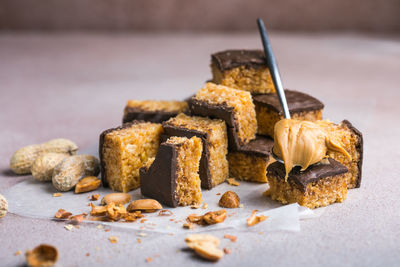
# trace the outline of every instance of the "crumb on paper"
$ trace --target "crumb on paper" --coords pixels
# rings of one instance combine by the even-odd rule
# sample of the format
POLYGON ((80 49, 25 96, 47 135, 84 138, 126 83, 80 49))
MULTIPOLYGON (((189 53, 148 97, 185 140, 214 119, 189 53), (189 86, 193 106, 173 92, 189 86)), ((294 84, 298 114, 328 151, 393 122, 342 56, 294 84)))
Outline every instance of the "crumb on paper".
POLYGON ((268 217, 264 215, 256 216, 256 214, 257 210, 253 210, 251 215, 247 220, 247 225, 249 226, 253 226, 261 222, 266 220, 268 217))
POLYGON ((62 193, 58 193, 60 192, 56 193, 53 193, 53 197, 61 197, 62 195, 62 193))
POLYGON ((71 216, 69 219, 71 224, 77 225, 81 223, 85 218, 87 216, 84 214, 79 214, 77 215, 71 216))
POLYGON ((86 253, 85 256, 88 257, 90 256, 90 253, 86 253))
POLYGON ((22 254, 22 252, 23 251, 19 250, 15 252, 14 255, 17 256, 22 254))
POLYGON ((239 186, 241 184, 234 178, 228 178, 227 181, 228 184, 231 185, 235 186, 239 186))
POLYGON ((226 235, 225 233, 224 238, 229 239, 233 242, 236 242, 237 241, 237 237, 233 235, 227 234, 226 235))
POLYGON ((75 226, 71 224, 68 224, 64 225, 64 228, 69 231, 71 231, 74 227, 75 226))
POLYGON ((160 216, 169 216, 173 215, 172 211, 168 210, 160 210, 158 214, 160 216))
POLYGON ((244 208, 244 204, 241 204, 240 203, 239 208, 244 208))
POLYGON ((72 213, 71 212, 67 212, 67 211, 63 209, 59 209, 55 214, 54 217, 58 219, 68 219, 71 215, 72 217, 72 213))
POLYGON ((105 227, 101 224, 100 224, 95 227, 98 229, 103 229, 105 227))
POLYGON ((194 224, 189 222, 188 223, 184 223, 183 226, 183 228, 188 229, 193 229, 194 228, 194 224))
POLYGON ((202 208, 203 209, 207 209, 208 208, 208 204, 205 202, 204 201, 202 208))
POLYGON ((137 243, 140 244, 141 243, 141 239, 139 238, 137 238, 137 243))
POLYGON ((137 234, 139 235, 138 236, 144 237, 148 235, 147 234, 142 232, 141 232, 137 234))
POLYGON ((117 236, 111 236, 108 238, 110 242, 111 243, 113 244, 118 243, 119 240, 117 236))
POLYGON ((189 207, 192 209, 199 209, 201 207, 200 204, 194 204, 189 207))
POLYGON ((100 198, 100 194, 93 194, 95 195, 91 195, 90 200, 92 201, 96 201, 100 198))
POLYGON ((229 248, 224 248, 223 250, 225 254, 231 254, 232 252, 233 251, 229 248))
POLYGON ((190 214, 187 218, 186 221, 189 223, 193 223, 201 225, 210 225, 224 222, 225 220, 227 215, 226 210, 222 209, 222 210, 208 212, 203 215, 190 214))
POLYGON ((146 260, 146 262, 152 262, 153 260, 151 257, 147 257, 146 260))
POLYGON ((221 195, 220 191, 219 193, 215 194, 217 195, 221 195))

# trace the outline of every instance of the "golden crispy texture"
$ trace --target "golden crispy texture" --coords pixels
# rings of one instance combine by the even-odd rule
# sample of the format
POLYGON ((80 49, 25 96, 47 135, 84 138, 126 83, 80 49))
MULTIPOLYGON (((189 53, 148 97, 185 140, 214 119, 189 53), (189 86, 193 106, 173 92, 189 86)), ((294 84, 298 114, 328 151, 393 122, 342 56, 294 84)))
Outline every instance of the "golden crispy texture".
POLYGON ((113 131, 107 134, 104 139, 104 143, 102 152, 104 161, 107 180, 111 188, 116 191, 125 192, 138 188, 140 186, 139 171, 141 167, 145 166, 149 158, 155 157, 160 144, 160 136, 163 130, 161 124, 151 123, 138 123, 124 129, 113 131))
POLYGON ((360 159, 360 155, 357 149, 361 141, 359 137, 352 132, 344 123, 339 124, 335 124, 330 122, 329 128, 334 134, 335 139, 340 142, 344 149, 351 155, 351 160, 343 154, 339 152, 332 151, 328 151, 328 156, 334 159, 342 164, 347 167, 350 174, 347 178, 346 182, 349 189, 356 187, 359 172, 358 163, 360 159))
MULTIPOLYGON (((267 135, 273 138, 274 136, 274 127, 277 122, 284 118, 283 115, 280 115, 275 111, 260 105, 256 105, 256 114, 258 126, 258 134, 263 135, 267 135)), ((321 120, 322 118, 322 110, 318 110, 314 111, 305 111, 297 113, 291 113, 291 117, 292 119, 312 121, 321 120)))
POLYGON ((209 168, 213 187, 223 182, 227 179, 229 174, 228 163, 226 156, 228 152, 228 142, 226 126, 225 122, 221 120, 205 118, 204 117, 188 116, 184 114, 180 114, 176 117, 172 118, 165 123, 170 125, 198 131, 208 133, 208 142, 207 147, 209 151, 209 168))
POLYGON ((199 175, 199 166, 202 153, 202 147, 203 147, 201 139, 197 137, 193 137, 189 139, 185 137, 170 137, 166 143, 179 145, 177 147, 178 151, 177 162, 177 185, 176 192, 178 197, 178 201, 179 205, 184 206, 198 204, 202 203, 201 185, 201 181, 199 175))
POLYGON ((352 175, 349 173, 345 173, 337 176, 329 177, 307 185, 305 192, 302 191, 294 182, 288 181, 271 176, 268 176, 268 182, 270 187, 266 193, 271 199, 276 200, 284 204, 294 203, 296 202, 300 205, 312 209, 329 205, 336 202, 342 202, 346 199, 347 191, 346 180, 352 175))
POLYGON ((268 68, 264 67, 256 68, 247 68, 244 66, 237 67, 232 69, 221 72, 218 67, 211 63, 211 67, 213 75, 213 81, 218 84, 220 84, 234 88, 243 90, 258 94, 275 93, 275 88, 268 68))
POLYGON ((245 144, 254 139, 257 131, 257 122, 256 118, 255 107, 253 103, 252 98, 250 93, 245 91, 235 89, 221 85, 217 85, 213 83, 206 83, 205 87, 204 87, 197 92, 194 98, 197 100, 204 101, 212 105, 217 105, 224 104, 229 107, 232 107, 234 111, 234 118, 237 124, 238 128, 238 136, 239 140, 245 144))
POLYGON ((262 157, 254 155, 249 155, 245 153, 239 152, 229 152, 228 156, 229 168, 230 175, 238 179, 248 181, 264 183, 267 183, 266 170, 269 165, 275 161, 272 157, 262 157))
POLYGON ((182 112, 186 110, 188 106, 187 102, 183 101, 166 101, 146 100, 142 101, 136 100, 129 100, 126 105, 126 108, 137 108, 141 110, 148 111, 157 111, 174 112, 178 113, 182 112))

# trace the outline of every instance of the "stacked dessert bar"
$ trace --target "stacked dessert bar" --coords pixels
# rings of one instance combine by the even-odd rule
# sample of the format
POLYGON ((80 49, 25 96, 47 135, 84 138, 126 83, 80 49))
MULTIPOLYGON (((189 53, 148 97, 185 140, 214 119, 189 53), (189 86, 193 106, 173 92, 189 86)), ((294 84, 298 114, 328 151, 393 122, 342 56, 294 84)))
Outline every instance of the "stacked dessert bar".
POLYGON ((276 161, 271 154, 276 136, 275 125, 283 119, 283 114, 262 50, 229 50, 216 53, 211 56, 212 81, 207 83, 186 101, 144 101, 130 100, 125 107, 122 126, 104 131, 100 137, 99 153, 101 160, 103 185, 110 186, 113 190, 126 192, 140 187, 143 195, 156 199, 169 206, 198 205, 202 200, 201 189, 210 189, 224 182, 227 178, 232 177, 242 180, 269 184, 268 196, 283 203, 297 202, 301 205, 314 208, 342 201, 346 198, 347 188, 360 187, 362 162, 362 134, 346 120, 339 124, 335 124, 329 121, 322 121, 322 113, 324 106, 319 100, 307 94, 292 90, 285 90, 291 117, 297 121, 310 121, 323 126, 324 133, 329 133, 333 143, 323 154, 324 158, 304 168, 294 167, 288 174, 284 164, 276 161), (339 146, 343 151, 334 148, 339 146))

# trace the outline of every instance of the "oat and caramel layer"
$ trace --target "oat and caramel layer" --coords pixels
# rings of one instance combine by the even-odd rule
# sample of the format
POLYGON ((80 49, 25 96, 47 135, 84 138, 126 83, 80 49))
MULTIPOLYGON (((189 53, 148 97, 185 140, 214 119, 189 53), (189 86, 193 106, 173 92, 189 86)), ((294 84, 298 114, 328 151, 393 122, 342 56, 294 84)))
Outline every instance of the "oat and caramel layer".
POLYGON ((275 90, 269 70, 265 59, 264 52, 260 50, 228 50, 220 52, 211 55, 211 68, 213 76, 213 82, 237 89, 248 91, 254 94, 262 94, 275 92, 275 90))
POLYGON ((156 156, 150 167, 145 167, 140 170, 141 187, 141 191, 143 195, 153 198, 171 207, 193 205, 197 205, 202 202, 201 185, 199 174, 200 159, 202 154, 202 149, 203 145, 201 139, 195 136, 191 138, 173 136, 166 141, 162 143, 156 156))
POLYGON ((140 120, 152 122, 156 123, 160 123, 169 119, 170 118, 175 116, 182 112, 186 111, 188 107, 187 102, 183 101, 167 101, 145 100, 141 101, 137 100, 129 100, 126 105, 124 110, 123 123, 130 122, 134 120, 140 120))
POLYGON ((139 174, 139 169, 149 163, 148 160, 156 155, 160 142, 160 136, 163 131, 161 124, 146 122, 135 121, 131 123, 127 123, 120 127, 110 129, 103 132, 100 136, 99 154, 100 156, 102 181, 104 186, 110 186, 114 191, 126 192, 140 187, 139 174))
POLYGON ((265 183, 267 182, 266 171, 269 164, 275 161, 271 155, 271 151, 274 142, 271 138, 263 136, 258 136, 249 143, 243 146, 238 150, 229 152, 228 155, 229 168, 230 176, 243 180, 247 181, 265 183))
POLYGON ((203 150, 200 165, 200 172, 201 184, 204 189, 210 189, 226 180, 229 174, 228 163, 226 156, 228 152, 228 141, 226 125, 224 121, 217 119, 212 119, 204 117, 190 116, 183 114, 179 114, 179 115, 163 123, 164 133, 161 139, 165 140, 169 137, 174 136, 191 137, 196 136, 202 139, 203 145, 203 150))
MULTIPOLYGON (((277 94, 263 94, 261 95, 253 95, 253 101, 255 105, 258 127, 258 134, 265 135, 273 137, 274 133, 274 126, 279 120, 283 119, 283 111, 278 98, 277 94)), ((305 120, 313 121, 322 119, 322 111, 324 107, 323 103, 317 99, 307 94, 298 91, 285 89, 285 93, 289 109, 292 119, 305 120)))
POLYGON ((247 92, 212 83, 207 83, 204 87, 198 91, 194 97, 189 102, 189 107, 191 114, 221 119, 227 122, 230 147, 236 149, 240 146, 248 143, 255 138, 257 130, 257 123, 254 104, 253 105, 251 94, 247 92))

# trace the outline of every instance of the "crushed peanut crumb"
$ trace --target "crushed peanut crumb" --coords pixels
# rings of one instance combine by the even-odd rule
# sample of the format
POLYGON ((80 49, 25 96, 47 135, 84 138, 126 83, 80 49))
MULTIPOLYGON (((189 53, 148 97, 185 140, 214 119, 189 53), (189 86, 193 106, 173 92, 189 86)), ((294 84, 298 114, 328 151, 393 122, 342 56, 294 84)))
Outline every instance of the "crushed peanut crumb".
POLYGON ((231 185, 235 186, 239 186, 241 184, 234 178, 228 178, 227 181, 228 184, 231 185))
POLYGON ((118 243, 119 240, 118 237, 114 236, 111 236, 108 238, 110 242, 111 243, 113 244, 118 243))
POLYGON ((70 231, 75 227, 71 224, 66 224, 68 225, 64 225, 64 228, 69 231, 70 231))
POLYGON ((228 248, 224 248, 223 250, 225 254, 231 254, 232 252, 232 250, 228 248))
POLYGON ((53 197, 61 197, 62 195, 62 193, 55 193, 54 192, 53 197))
POLYGON ((233 242, 236 242, 237 241, 237 237, 233 235, 227 234, 226 235, 225 233, 224 238, 229 239, 233 242))
POLYGON ((266 220, 268 217, 264 215, 256 216, 256 214, 257 210, 253 210, 252 213, 252 214, 247 220, 248 227, 249 226, 253 226, 261 222, 266 220))
POLYGON ((91 196, 90 199, 92 201, 96 201, 100 198, 100 194, 95 194, 91 196))

